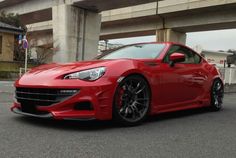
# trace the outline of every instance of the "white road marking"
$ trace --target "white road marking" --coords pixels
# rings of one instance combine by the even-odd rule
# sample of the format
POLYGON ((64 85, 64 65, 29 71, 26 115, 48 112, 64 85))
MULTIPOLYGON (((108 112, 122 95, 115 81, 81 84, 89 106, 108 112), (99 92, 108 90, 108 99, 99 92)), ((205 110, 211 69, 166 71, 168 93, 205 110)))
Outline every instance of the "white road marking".
POLYGON ((15 85, 11 84, 5 84, 7 85, 2 85, 8 87, 13 87, 15 85))
POLYGON ((0 85, 2 83, 6 84, 4 83, 13 83, 15 81, 0 81, 0 85))

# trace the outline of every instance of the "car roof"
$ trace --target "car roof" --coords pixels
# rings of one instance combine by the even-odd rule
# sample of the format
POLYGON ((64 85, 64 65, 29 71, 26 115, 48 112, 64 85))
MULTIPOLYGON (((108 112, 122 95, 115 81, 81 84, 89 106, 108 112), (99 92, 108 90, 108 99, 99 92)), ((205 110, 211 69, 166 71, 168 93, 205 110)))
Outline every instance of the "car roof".
POLYGON ((123 45, 126 46, 133 45, 146 44, 160 44, 173 45, 179 45, 186 46, 180 43, 174 42, 141 42, 139 43, 135 43, 127 45, 123 45))
MULTIPOLYGON (((133 45, 146 44, 165 44, 169 46, 172 45, 179 45, 187 48, 191 50, 193 50, 193 49, 183 44, 176 42, 145 42, 141 43, 138 43, 130 44, 131 47, 133 45)), ((125 45, 125 46, 129 46, 130 45, 125 45)))

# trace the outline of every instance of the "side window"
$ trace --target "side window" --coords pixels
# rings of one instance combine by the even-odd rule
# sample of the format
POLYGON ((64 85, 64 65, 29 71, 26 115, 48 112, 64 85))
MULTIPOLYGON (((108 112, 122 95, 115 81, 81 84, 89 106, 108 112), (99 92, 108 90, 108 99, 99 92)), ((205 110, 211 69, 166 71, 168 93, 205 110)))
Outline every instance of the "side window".
POLYGON ((201 57, 191 50, 185 47, 180 46, 176 45, 173 45, 169 50, 166 55, 164 59, 164 62, 167 63, 169 62, 169 56, 174 53, 176 52, 181 53, 185 55, 185 61, 181 63, 192 64, 197 64, 201 62, 201 57))
POLYGON ((201 61, 202 60, 201 57, 194 52, 193 51, 195 64, 199 64, 201 61))
POLYGON ((196 55, 198 54, 193 51, 187 48, 182 48, 186 50, 183 52, 186 52, 185 57, 186 55, 186 61, 183 63, 195 64, 199 64, 201 61, 201 57, 198 55, 196 55))
POLYGON ((194 55, 192 51, 184 47, 181 47, 182 51, 182 52, 185 56, 185 62, 182 63, 190 64, 195 63, 194 56, 194 55))

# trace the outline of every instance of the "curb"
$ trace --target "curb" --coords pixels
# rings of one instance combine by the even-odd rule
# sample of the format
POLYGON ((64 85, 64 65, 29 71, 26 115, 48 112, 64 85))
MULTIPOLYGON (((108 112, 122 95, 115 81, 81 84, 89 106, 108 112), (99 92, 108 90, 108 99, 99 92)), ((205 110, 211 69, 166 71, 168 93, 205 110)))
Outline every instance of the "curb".
POLYGON ((0 91, 0 93, 13 94, 15 92, 5 91, 0 91))

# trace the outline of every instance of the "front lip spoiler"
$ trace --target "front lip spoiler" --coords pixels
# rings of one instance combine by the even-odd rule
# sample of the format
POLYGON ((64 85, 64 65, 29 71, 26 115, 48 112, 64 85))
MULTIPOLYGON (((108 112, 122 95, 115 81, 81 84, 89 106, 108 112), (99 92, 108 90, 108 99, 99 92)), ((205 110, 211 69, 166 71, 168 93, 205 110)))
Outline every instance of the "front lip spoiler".
POLYGON ((75 121, 93 121, 97 119, 93 118, 65 118, 62 120, 75 121))
POLYGON ((16 108, 13 108, 12 110, 14 113, 23 115, 32 117, 41 118, 48 119, 49 118, 53 118, 53 115, 51 113, 39 115, 22 112, 20 109, 16 108))

